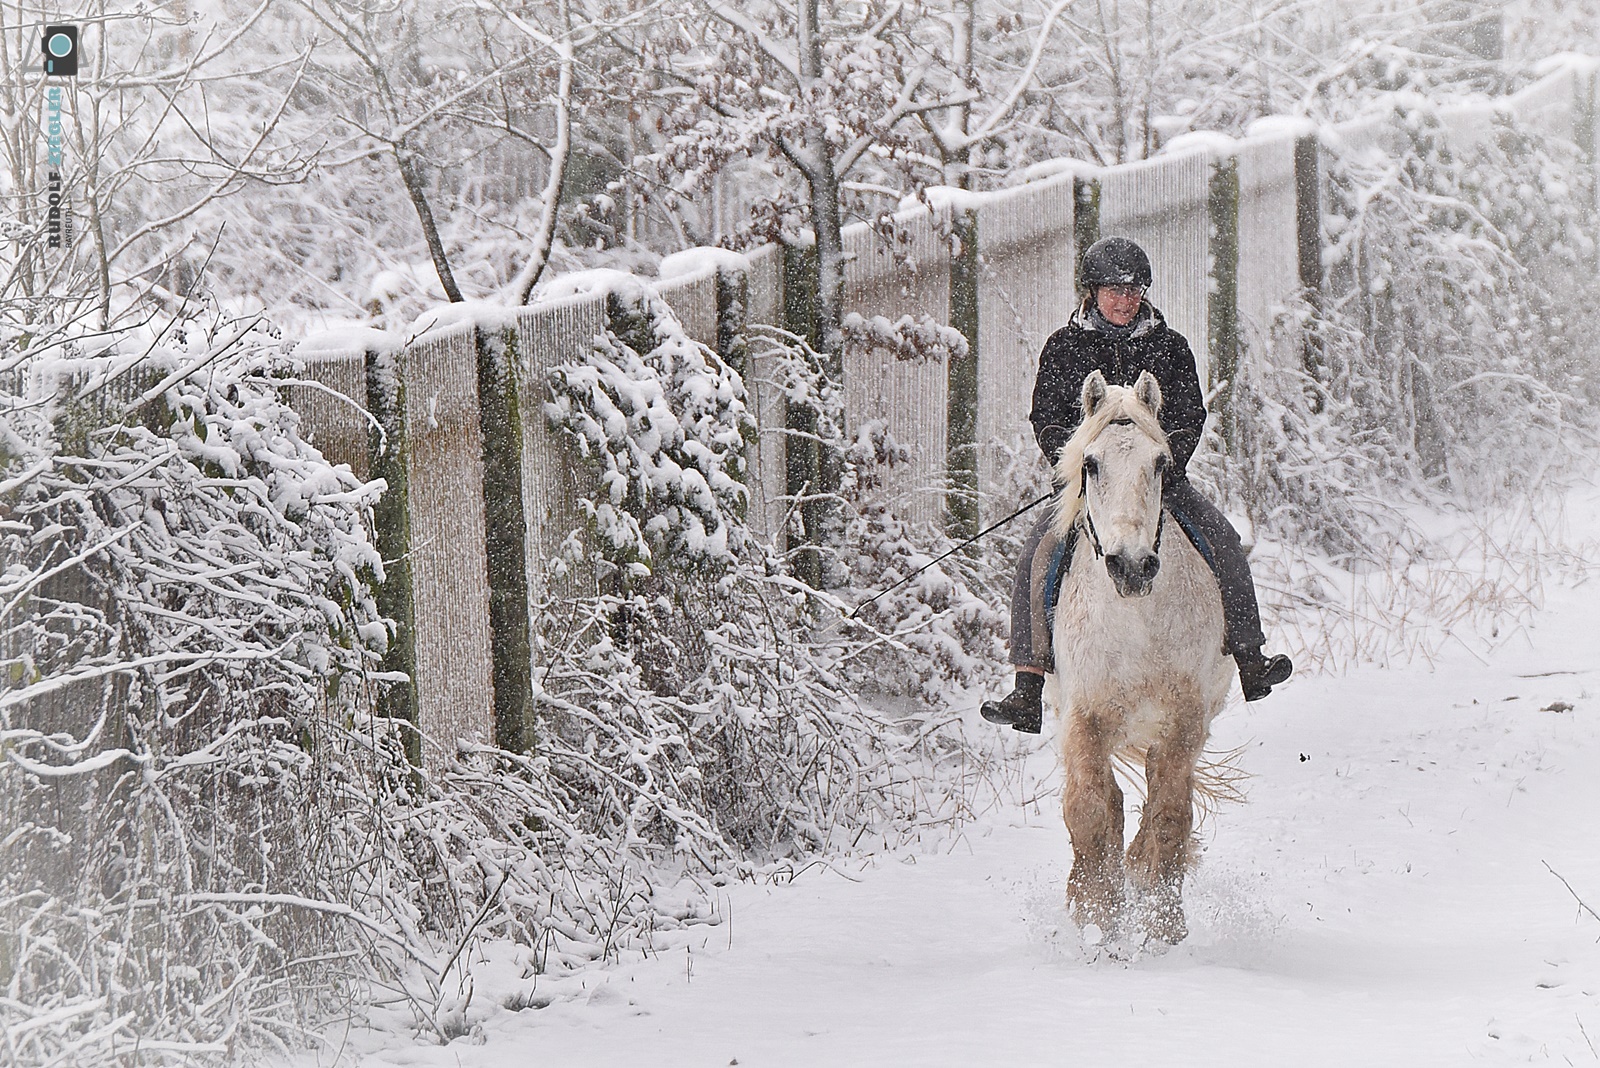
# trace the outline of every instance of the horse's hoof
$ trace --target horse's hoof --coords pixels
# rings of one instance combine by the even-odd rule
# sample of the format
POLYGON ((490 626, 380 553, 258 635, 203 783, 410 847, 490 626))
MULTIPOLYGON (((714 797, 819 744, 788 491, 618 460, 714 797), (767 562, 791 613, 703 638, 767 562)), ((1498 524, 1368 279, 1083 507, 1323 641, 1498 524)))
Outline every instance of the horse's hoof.
POLYGON ((1170 914, 1156 916, 1148 918, 1144 926, 1147 934, 1152 938, 1169 945, 1176 945, 1187 937, 1188 931, 1185 918, 1181 908, 1170 914))
POLYGON ((1104 938, 1112 938, 1120 933, 1124 908, 1124 898, 1112 884, 1089 889, 1073 885, 1069 879, 1067 899, 1067 910, 1074 923, 1083 931, 1087 932, 1092 928, 1097 929, 1104 938))
POLYGON ((1187 937, 1188 932, 1185 915, 1181 901, 1176 895, 1157 890, 1140 902, 1137 909, 1139 925, 1149 938, 1171 945, 1176 945, 1187 937))

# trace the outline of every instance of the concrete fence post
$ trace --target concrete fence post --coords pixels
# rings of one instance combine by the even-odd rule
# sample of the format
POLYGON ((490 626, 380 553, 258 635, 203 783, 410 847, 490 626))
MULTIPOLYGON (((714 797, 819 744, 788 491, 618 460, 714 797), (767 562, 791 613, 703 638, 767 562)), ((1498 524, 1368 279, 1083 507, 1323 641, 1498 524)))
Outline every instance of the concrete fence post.
POLYGON ((966 357, 948 359, 946 371, 946 463, 947 471, 946 530, 952 538, 970 538, 979 530, 978 444, 977 439, 980 369, 979 330, 979 239, 977 211, 957 209, 952 217, 952 235, 957 244, 950 261, 949 325, 964 336, 969 347, 966 357))
MULTIPOLYGON (((792 520, 783 533, 787 550, 820 543, 827 512, 819 497, 824 481, 824 459, 815 410, 807 406, 787 403, 786 413, 785 464, 785 493, 792 499, 806 499, 792 514, 798 515, 802 529, 796 539, 792 520)), ((813 349, 820 352, 816 258, 815 246, 783 246, 783 306, 786 329, 808 340, 813 349)), ((796 577, 816 589, 823 586, 823 562, 820 552, 807 546, 792 557, 796 577)))
POLYGON ((531 745, 531 626, 528 595, 527 524, 523 494, 523 426, 519 408, 517 334, 510 328, 474 330, 483 457, 483 486, 490 617, 494 734, 497 747, 521 753, 531 745))
POLYGON ((715 285, 716 315, 716 350, 719 356, 748 382, 751 372, 747 331, 749 314, 749 280, 745 271, 718 266, 715 285))
POLYGON ((1240 181, 1238 159, 1229 156, 1215 159, 1211 166, 1208 204, 1210 219, 1210 271, 1208 295, 1209 388, 1215 393, 1212 406, 1225 447, 1231 455, 1236 445, 1236 427, 1232 401, 1240 357, 1239 268, 1239 233, 1240 181))
MULTIPOLYGON (((1321 144, 1316 134, 1296 138, 1294 153, 1297 243, 1300 284, 1303 298, 1319 318, 1323 309, 1325 274, 1322 259, 1321 227, 1324 177, 1321 161, 1321 144)), ((1323 381, 1325 358, 1315 334, 1306 338, 1302 357, 1304 368, 1316 381, 1323 381)), ((1320 399, 1313 404, 1320 409, 1320 399)))
POLYGON ((1077 176, 1074 180, 1073 240, 1075 252, 1073 270, 1075 285, 1081 288, 1081 270, 1083 253, 1100 238, 1100 218, 1101 188, 1099 180, 1093 177, 1077 176))
POLYGON ((1600 147, 1597 143, 1597 104, 1596 100, 1597 72, 1592 66, 1576 71, 1573 127, 1575 141, 1588 167, 1592 185, 1588 207, 1588 227, 1591 236, 1599 237, 1595 223, 1600 214, 1600 147))
MULTIPOLYGON (((368 429, 368 477, 385 481, 387 488, 374 505, 375 546, 385 563, 385 578, 374 593, 380 613, 395 622, 395 631, 380 663, 381 671, 405 673, 406 682, 385 684, 379 690, 377 704, 381 715, 419 726, 418 709, 414 586, 412 577, 410 509, 408 502, 408 436, 406 426, 406 388, 397 357, 392 352, 367 349, 364 358, 367 406, 373 420, 368 429)), ((407 758, 416 766, 422 761, 421 736, 415 730, 403 732, 407 758)))

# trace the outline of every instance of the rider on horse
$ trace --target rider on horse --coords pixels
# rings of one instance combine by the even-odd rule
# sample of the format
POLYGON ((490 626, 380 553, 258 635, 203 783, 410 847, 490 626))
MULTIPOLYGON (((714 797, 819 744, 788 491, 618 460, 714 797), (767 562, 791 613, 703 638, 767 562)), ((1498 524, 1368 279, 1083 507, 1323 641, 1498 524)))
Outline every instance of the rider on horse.
MULTIPOLYGON (((1051 462, 1082 420, 1080 395, 1086 378, 1098 368, 1110 384, 1131 386, 1144 370, 1158 379, 1162 401, 1158 417, 1173 457, 1163 486, 1163 505, 1208 562, 1220 585, 1228 653, 1235 658, 1245 700, 1259 700, 1288 678, 1293 668, 1286 655, 1262 656, 1264 640, 1252 576, 1240 538, 1221 511, 1199 495, 1186 476, 1186 465, 1198 443, 1207 412, 1189 344, 1143 296, 1152 281, 1151 262, 1142 248, 1128 238, 1112 237, 1095 242, 1084 255, 1082 283, 1088 294, 1067 325, 1050 336, 1041 354, 1030 417, 1039 446, 1051 462)), ((1016 669, 1015 689, 1003 699, 982 704, 983 718, 1038 734, 1042 721, 1042 691, 1045 674, 1052 669, 1049 618, 1057 577, 1066 573, 1073 547, 1052 533, 1050 516, 1039 521, 1024 545, 1015 581, 1012 605, 1011 661, 1016 669)))

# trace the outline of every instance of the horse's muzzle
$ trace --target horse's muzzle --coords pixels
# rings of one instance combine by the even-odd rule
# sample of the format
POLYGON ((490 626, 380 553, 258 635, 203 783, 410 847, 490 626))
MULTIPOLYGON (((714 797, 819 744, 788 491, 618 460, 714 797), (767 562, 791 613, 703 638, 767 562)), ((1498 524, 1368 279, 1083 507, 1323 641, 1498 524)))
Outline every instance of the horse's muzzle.
POLYGON ((1127 597, 1141 597, 1149 594, 1155 577, 1160 569, 1160 560, 1158 555, 1150 550, 1139 554, 1115 553, 1106 555, 1105 565, 1119 596, 1127 597))

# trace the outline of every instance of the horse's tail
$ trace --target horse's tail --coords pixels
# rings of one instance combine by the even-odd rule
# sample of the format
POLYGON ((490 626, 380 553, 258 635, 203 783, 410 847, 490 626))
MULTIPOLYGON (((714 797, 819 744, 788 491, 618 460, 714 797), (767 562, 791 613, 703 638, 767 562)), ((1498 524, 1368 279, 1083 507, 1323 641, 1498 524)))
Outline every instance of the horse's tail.
MULTIPOLYGON (((1242 804, 1247 800, 1246 787, 1251 775, 1238 765, 1247 747, 1241 746, 1230 750, 1218 751, 1208 750, 1203 753, 1196 767, 1193 795, 1196 807, 1197 827, 1225 804, 1242 804)), ((1134 790, 1143 796, 1147 748, 1130 746, 1113 753, 1113 759, 1123 773, 1122 778, 1133 785, 1134 790)))

